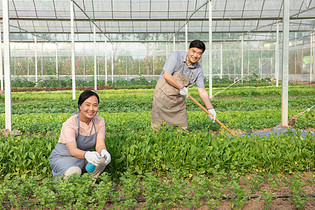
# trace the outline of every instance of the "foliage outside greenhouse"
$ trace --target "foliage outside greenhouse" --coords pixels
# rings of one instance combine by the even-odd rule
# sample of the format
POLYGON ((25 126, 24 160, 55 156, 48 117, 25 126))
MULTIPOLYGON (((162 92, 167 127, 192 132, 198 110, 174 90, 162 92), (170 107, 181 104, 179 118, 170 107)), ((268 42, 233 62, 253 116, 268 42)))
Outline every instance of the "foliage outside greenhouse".
MULTIPOLYGON (((13 127, 22 133, 18 136, 10 135, 6 137, 0 133, 0 180, 0 200, 3 208, 71 208, 75 209, 92 208, 145 208, 149 209, 172 208, 205 208, 214 209, 224 205, 234 209, 240 209, 257 196, 261 199, 263 208, 271 209, 280 193, 291 196, 286 199, 297 209, 307 209, 313 202, 314 170, 314 136, 310 134, 304 136, 298 131, 285 134, 260 137, 254 136, 232 137, 217 124, 211 122, 206 115, 191 101, 187 100, 189 128, 190 134, 167 125, 159 132, 152 132, 150 128, 150 118, 153 93, 153 88, 139 89, 126 89, 99 90, 100 101, 99 114, 106 120, 106 145, 112 156, 112 161, 93 187, 89 187, 93 181, 87 174, 72 177, 68 180, 53 181, 48 157, 58 140, 61 126, 77 109, 77 103, 72 100, 72 92, 68 90, 62 91, 12 92, 13 127)), ((256 86, 248 86, 234 87, 222 92, 225 87, 220 87, 218 82, 218 87, 214 88, 214 93, 220 92, 212 101, 221 122, 237 133, 249 134, 276 126, 281 120, 281 88, 272 85, 256 86)), ((299 85, 289 85, 289 118, 312 106, 315 99, 315 88, 299 85)), ((313 108, 297 119, 294 128, 313 131, 315 127, 315 113, 313 108)), ((0 126, 4 129, 4 97, 0 94, 0 126)), ((193 97, 197 96, 197 89, 193 86, 190 91, 193 97)), ((81 91, 77 91, 77 98, 81 91)))
MULTIPOLYGON (((115 64, 113 65, 114 75, 159 75, 169 53, 167 52, 162 55, 161 54, 153 56, 152 53, 147 55, 131 56, 132 53, 121 52, 121 50, 116 52, 113 59, 109 55, 107 58, 107 75, 112 75, 112 62, 115 64)), ((270 77, 275 75, 274 58, 275 60, 273 43, 266 41, 253 44, 249 43, 245 51, 243 58, 244 70, 244 74, 252 75, 254 73, 270 77), (260 49, 256 49, 256 45, 258 45, 260 49)), ((214 43, 213 50, 213 72, 219 74, 222 61, 224 70, 223 75, 233 76, 241 74, 241 54, 239 53, 240 43, 224 43, 225 48, 221 55, 219 43, 214 43), (221 61, 221 56, 223 60, 221 61)), ((46 55, 38 56, 37 61, 38 75, 49 75, 53 76, 66 75, 71 75, 71 63, 70 50, 67 56, 57 56, 57 57, 46 55)), ((26 76, 35 75, 35 57, 22 55, 24 56, 16 56, 11 59, 12 75, 17 76, 26 76)), ((87 56, 78 55, 75 59, 75 63, 76 75, 94 75, 94 59, 93 55, 85 55, 87 56)), ((96 62, 97 75, 105 75, 105 59, 104 55, 97 55, 96 62)), ((203 67, 207 72, 208 66, 207 56, 208 51, 206 51, 201 62, 203 67)), ((155 51, 164 51, 165 47, 163 43, 156 46, 155 51)), ((299 69, 298 73, 302 71, 298 65, 299 69)))
MULTIPOLYGON (((43 88, 66 87, 72 87, 72 80, 69 75, 63 79, 55 78, 57 77, 50 77, 47 79, 41 79, 37 82, 33 81, 29 81, 28 79, 21 77, 15 77, 11 82, 12 88, 27 88, 34 87, 43 88)), ((225 87, 229 85, 234 82, 234 86, 243 86, 243 84, 247 85, 260 86, 269 85, 272 81, 272 79, 268 77, 264 78, 260 78, 256 73, 243 77, 242 80, 236 77, 232 77, 224 76, 222 78, 216 77, 212 78, 213 86, 216 87, 225 87)), ((107 83, 107 85, 119 88, 141 89, 142 88, 154 88, 158 80, 154 80, 148 81, 143 75, 139 75, 129 80, 120 77, 114 81, 110 80, 107 83)), ((94 81, 85 80, 81 79, 76 79, 76 87, 94 87, 94 81)), ((104 79, 101 80, 97 80, 97 83, 100 87, 105 85, 104 79)), ((204 80, 205 85, 208 87, 209 82, 207 76, 204 80)))

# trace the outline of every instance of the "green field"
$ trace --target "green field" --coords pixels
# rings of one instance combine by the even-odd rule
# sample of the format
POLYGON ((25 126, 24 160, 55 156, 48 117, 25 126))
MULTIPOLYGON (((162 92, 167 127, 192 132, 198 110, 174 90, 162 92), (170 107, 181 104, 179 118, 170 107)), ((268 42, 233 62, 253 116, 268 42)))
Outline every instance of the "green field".
MULTIPOLYGON (((100 209, 104 207, 111 208, 145 208, 149 209, 172 208, 217 208, 227 199, 231 208, 243 208, 253 195, 259 195, 267 209, 278 194, 292 195, 289 199, 296 208, 302 209, 314 200, 314 183, 315 136, 310 133, 304 137, 298 131, 276 136, 267 136, 260 138, 256 136, 232 137, 217 124, 210 121, 205 113, 191 101, 187 99, 188 120, 190 133, 165 125, 159 133, 150 130, 150 119, 153 94, 153 89, 114 89, 98 91, 100 98, 99 115, 105 118, 106 126, 106 145, 112 157, 112 161, 93 187, 89 187, 93 180, 86 174, 57 182, 53 180, 48 160, 51 151, 57 143, 62 123, 77 110, 77 101, 72 99, 72 91, 12 92, 12 116, 13 128, 21 132, 20 136, 5 136, 0 134, 0 200, 3 208, 50 208, 83 209, 87 207, 100 209)), ((238 133, 249 134, 259 130, 267 130, 281 123, 281 87, 269 86, 256 87, 236 87, 220 92, 224 87, 213 88, 213 94, 221 92, 211 101, 217 112, 217 118, 230 129, 238 133)), ((315 99, 315 88, 301 85, 289 86, 289 118, 314 105, 315 99)), ((294 128, 310 131, 315 131, 315 108, 297 118, 294 128)), ((4 109, 4 95, 0 95, 0 128, 4 129, 5 122, 4 109)), ((190 94, 201 103, 196 88, 190 88, 190 94)), ((77 99, 81 92, 77 90, 77 99)))

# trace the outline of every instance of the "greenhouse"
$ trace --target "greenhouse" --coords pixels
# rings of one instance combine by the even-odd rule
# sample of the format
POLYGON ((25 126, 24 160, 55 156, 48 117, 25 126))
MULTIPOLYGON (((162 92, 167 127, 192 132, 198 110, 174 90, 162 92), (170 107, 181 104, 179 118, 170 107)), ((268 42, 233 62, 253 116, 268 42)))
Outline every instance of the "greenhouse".
POLYGON ((0 131, 0 193, 1 209, 13 208, 120 209, 315 209, 314 181, 315 137, 315 40, 315 0, 76 0, 2 0, 0 6, 0 131), (90 163, 94 167, 90 172, 87 167, 90 163))

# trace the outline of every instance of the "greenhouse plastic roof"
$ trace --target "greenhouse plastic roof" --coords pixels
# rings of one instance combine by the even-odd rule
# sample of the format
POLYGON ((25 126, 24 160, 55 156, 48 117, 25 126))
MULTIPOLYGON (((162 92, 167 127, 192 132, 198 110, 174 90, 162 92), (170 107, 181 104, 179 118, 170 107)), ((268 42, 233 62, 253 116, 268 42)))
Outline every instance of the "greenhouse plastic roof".
MULTIPOLYGON (((135 33, 181 33, 185 32, 185 25, 188 20, 188 33, 206 33, 209 31, 208 10, 208 0, 74 0, 75 33, 93 33, 93 24, 96 25, 97 33, 126 33, 130 34, 135 33)), ((283 0, 212 0, 213 33, 248 32, 272 32, 276 31, 276 23, 282 19, 283 15, 283 0)), ((70 0, 9 0, 10 31, 14 33, 48 33, 53 34, 66 33, 70 33, 70 0)), ((307 31, 314 30, 315 22, 315 0, 290 0, 290 31, 307 31)), ((0 14, 2 20, 2 3, 0 14)), ((282 24, 280 24, 280 30, 282 30, 282 24)))

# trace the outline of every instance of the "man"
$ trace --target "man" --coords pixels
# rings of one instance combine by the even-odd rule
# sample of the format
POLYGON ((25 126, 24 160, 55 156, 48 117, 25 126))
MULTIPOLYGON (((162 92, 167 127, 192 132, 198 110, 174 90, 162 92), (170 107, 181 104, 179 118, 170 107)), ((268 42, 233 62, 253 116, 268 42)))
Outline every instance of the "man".
POLYGON ((216 113, 211 103, 204 84, 204 76, 202 68, 198 62, 205 50, 205 44, 199 40, 195 40, 190 43, 188 52, 177 51, 171 54, 168 58, 164 66, 164 67, 154 91, 151 120, 151 128, 153 129, 160 130, 161 124, 165 123, 169 125, 181 126, 185 131, 188 126, 187 118, 186 103, 185 98, 188 98, 188 90, 187 86, 190 84, 195 83, 197 87, 199 95, 204 104, 212 115, 208 117, 215 122, 216 113))

